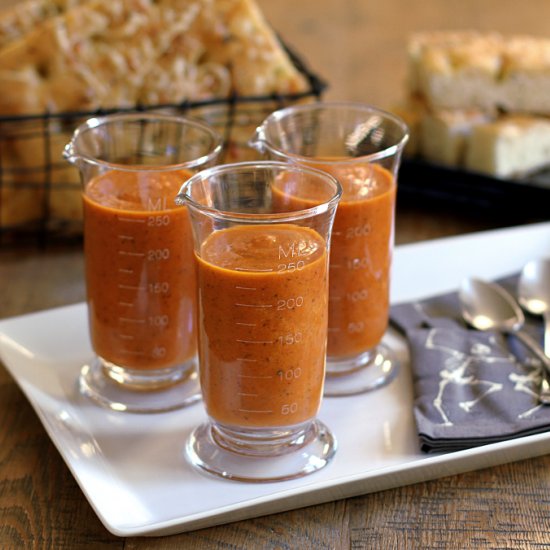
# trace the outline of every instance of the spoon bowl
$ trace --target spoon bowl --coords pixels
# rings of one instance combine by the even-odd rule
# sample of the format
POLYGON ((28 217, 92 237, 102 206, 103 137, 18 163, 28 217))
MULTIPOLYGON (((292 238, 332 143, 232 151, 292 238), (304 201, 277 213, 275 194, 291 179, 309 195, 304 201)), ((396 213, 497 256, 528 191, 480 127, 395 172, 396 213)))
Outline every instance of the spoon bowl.
POLYGON ((542 315, 550 311, 550 258, 532 261, 526 264, 521 273, 518 285, 519 301, 526 311, 536 315, 542 315))
POLYGON ((474 278, 463 280, 459 293, 462 309, 462 314, 467 323, 479 330, 513 331, 520 328, 525 323, 525 318, 521 309, 514 300, 501 286, 474 278))
POLYGON ((528 312, 534 315, 542 315, 544 320, 544 352, 550 358, 550 258, 531 261, 525 265, 521 273, 518 284, 518 289, 519 301, 522 307, 528 312))

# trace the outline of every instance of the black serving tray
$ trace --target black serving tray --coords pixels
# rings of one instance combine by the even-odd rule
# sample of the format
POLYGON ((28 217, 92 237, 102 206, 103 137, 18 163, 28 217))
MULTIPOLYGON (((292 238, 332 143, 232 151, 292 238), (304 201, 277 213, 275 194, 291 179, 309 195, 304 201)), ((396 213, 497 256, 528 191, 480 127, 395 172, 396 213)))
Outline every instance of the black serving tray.
POLYGON ((531 175, 513 179, 501 179, 478 173, 436 165, 420 159, 404 159, 399 172, 399 189, 398 196, 401 203, 425 203, 447 205, 452 204, 493 214, 512 215, 516 220, 521 219, 532 221, 537 220, 545 221, 550 219, 550 168, 531 175))

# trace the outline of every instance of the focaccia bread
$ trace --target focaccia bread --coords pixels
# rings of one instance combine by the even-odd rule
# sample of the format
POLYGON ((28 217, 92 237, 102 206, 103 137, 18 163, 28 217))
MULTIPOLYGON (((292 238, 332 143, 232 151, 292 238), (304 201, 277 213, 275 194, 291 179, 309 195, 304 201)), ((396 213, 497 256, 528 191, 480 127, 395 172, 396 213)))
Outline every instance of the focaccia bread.
POLYGON ((418 96, 411 94, 403 100, 391 107, 390 111, 401 118, 405 123, 409 130, 409 136, 403 152, 406 157, 412 157, 420 154, 421 142, 420 143, 421 131, 421 125, 424 118, 428 112, 425 102, 418 96))
MULTIPOLYGON (((139 105, 161 105, 244 96, 248 98, 310 92, 310 83, 295 66, 253 0, 52 0, 27 0, 0 15, 0 117, 95 111, 99 109, 132 108, 139 105)), ((62 159, 62 149, 74 129, 67 127, 62 119, 52 118, 36 122, 32 131, 19 132, 17 124, 7 133, 0 134, 0 160, 3 178, 0 193, 0 227, 42 221, 82 219, 77 171, 62 159)), ((238 139, 239 147, 229 147, 229 160, 249 159, 249 153, 241 144, 246 142, 244 134, 261 121, 254 119, 231 128, 234 135, 228 136, 230 145, 238 139)), ((5 119, 1 130, 7 127, 5 119)))
POLYGON ((0 159, 2 179, 0 183, 0 227, 6 227, 36 224, 59 225, 57 222, 71 223, 82 218, 82 209, 80 193, 80 178, 77 169, 65 161, 62 155, 64 147, 71 140, 72 128, 54 120, 48 121, 48 134, 44 133, 32 118, 27 120, 8 120, 1 123, 1 135, 0 159))
POLYGON ((209 45, 208 61, 230 68, 234 93, 243 96, 263 96, 267 94, 287 94, 301 92, 308 88, 305 79, 292 63, 273 32, 267 23, 257 5, 251 0, 215 0, 206 3, 204 9, 200 10, 198 23, 207 33, 206 41, 209 45))
POLYGON ((419 149, 426 160, 447 166, 462 166, 465 160, 466 150, 474 128, 492 120, 484 111, 471 110, 444 110, 432 112, 426 112, 421 121, 418 129, 420 142, 419 149))
POLYGON ((418 32, 408 40, 409 79, 407 85, 408 105, 420 105, 411 132, 416 133, 416 156, 433 163, 503 178, 524 176, 550 166, 550 39, 528 36, 505 36, 495 32, 459 31, 418 32))
POLYGON ((215 97, 221 98, 233 95, 251 97, 278 94, 297 94, 308 90, 308 83, 303 75, 292 62, 257 6, 252 0, 201 0, 198 15, 187 32, 177 36, 146 77, 138 100, 144 104, 178 103, 187 100, 193 101, 215 97))
POLYGON ((0 12, 0 49, 20 38, 46 20, 62 13, 73 7, 88 1, 86 0, 26 0, 28 1, 18 2, 12 6, 0 12))
POLYGON ((415 34, 410 38, 408 52, 411 91, 422 94, 432 109, 468 109, 475 108, 494 113, 499 111, 550 114, 550 39, 532 36, 513 36, 507 37, 497 33, 484 33, 471 31, 455 32, 440 31, 415 34))
POLYGON ((56 17, 49 19, 19 40, 13 42, 0 51, 0 84, 3 92, 0 96, 0 114, 38 114, 48 112, 62 112, 117 107, 127 107, 136 105, 143 80, 159 56, 166 52, 175 36, 188 30, 191 23, 198 16, 199 4, 193 0, 91 0, 56 17))
POLYGON ((437 165, 466 170, 500 178, 509 178, 522 177, 546 168, 550 165, 550 117, 526 115, 500 115, 495 117, 478 110, 457 110, 417 111, 418 122, 409 128, 416 145, 415 150, 406 154, 410 157, 418 157, 437 165))
POLYGON ((309 84, 295 67, 252 0, 89 0, 63 14, 46 20, 34 30, 0 50, 0 114, 18 115, 130 107, 140 104, 151 105, 227 97, 233 94, 248 96, 304 92, 309 84))
POLYGON ((550 164, 550 119, 528 116, 503 116, 490 123, 476 125, 473 129, 467 145, 464 166, 469 170, 505 178, 520 176, 536 171, 550 164))
MULTIPOLYGON (((60 15, 48 18, 34 29, 0 50, 0 115, 20 115, 93 110, 102 107, 135 106, 144 77, 160 55, 165 52, 176 34, 186 31, 198 12, 197 3, 191 0, 90 0, 60 15)), ((61 139, 68 141, 67 132, 60 133, 61 121, 45 121, 43 133, 36 126, 28 131, 3 133, 1 150, 3 181, 0 198, 0 225, 13 226, 54 219, 58 212, 81 218, 81 201, 78 187, 66 188, 67 180, 78 183, 78 175, 73 167, 64 168, 61 139)))

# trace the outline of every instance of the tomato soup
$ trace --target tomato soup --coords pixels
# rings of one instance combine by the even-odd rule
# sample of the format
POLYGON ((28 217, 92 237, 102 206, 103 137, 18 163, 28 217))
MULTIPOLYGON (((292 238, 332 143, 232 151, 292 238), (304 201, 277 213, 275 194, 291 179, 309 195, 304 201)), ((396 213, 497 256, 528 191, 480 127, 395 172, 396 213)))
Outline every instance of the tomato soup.
POLYGON ((84 196, 84 240, 87 294, 91 338, 94 351, 107 362, 130 369, 163 369, 182 364, 196 354, 196 275, 191 228, 186 207, 176 206, 174 200, 182 184, 191 174, 185 171, 174 172, 145 170, 141 171, 111 171, 93 179, 87 184, 84 196))
POLYGON ((327 254, 324 240, 314 230, 290 224, 242 226, 221 230, 210 235, 205 241, 198 256, 200 373, 203 398, 208 414, 221 425, 240 427, 271 427, 297 425, 316 416, 321 400, 324 377, 328 312, 327 254))
MULTIPOLYGON (((388 170, 376 164, 352 162, 334 162, 340 159, 326 159, 332 162, 323 163, 320 159, 307 165, 326 171, 338 179, 343 189, 343 194, 337 210, 332 233, 330 255, 328 353, 329 358, 336 360, 354 356, 374 347, 380 342, 387 327, 389 312, 389 288, 396 188, 394 178, 388 170)), ((292 193, 274 192, 274 202, 279 210, 300 209, 311 205, 317 198, 312 190, 311 198, 296 199, 292 193)))

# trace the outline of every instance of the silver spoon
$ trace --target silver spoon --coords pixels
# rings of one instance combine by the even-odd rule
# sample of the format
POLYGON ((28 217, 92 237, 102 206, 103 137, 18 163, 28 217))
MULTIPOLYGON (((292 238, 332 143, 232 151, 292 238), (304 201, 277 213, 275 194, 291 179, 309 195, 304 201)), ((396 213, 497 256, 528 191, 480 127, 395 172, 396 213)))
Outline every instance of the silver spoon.
POLYGON ((543 316, 544 324, 544 351, 546 356, 550 358, 550 258, 530 261, 522 270, 518 284, 518 289, 519 301, 522 307, 531 314, 543 316))
POLYGON ((533 352, 543 365, 544 369, 539 398, 541 403, 550 404, 550 358, 546 356, 541 346, 528 334, 522 330, 525 320, 522 310, 512 296, 498 284, 487 282, 474 278, 469 278, 462 283, 459 293, 463 316, 467 323, 479 330, 497 330, 505 334, 513 334, 528 348, 533 352))

